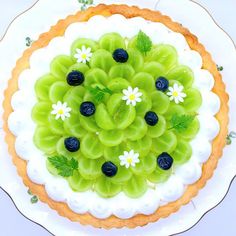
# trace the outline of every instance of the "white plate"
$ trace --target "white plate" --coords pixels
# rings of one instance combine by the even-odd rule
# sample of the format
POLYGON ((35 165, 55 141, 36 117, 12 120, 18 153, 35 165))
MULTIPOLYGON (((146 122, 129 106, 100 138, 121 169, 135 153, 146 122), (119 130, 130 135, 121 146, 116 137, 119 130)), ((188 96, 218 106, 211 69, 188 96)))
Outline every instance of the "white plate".
MULTIPOLYGON (((27 193, 27 189, 23 184, 15 169, 7 152, 7 147, 4 141, 4 134, 1 127, 0 136, 1 151, 0 168, 0 186, 10 195, 20 212, 33 221, 41 225, 54 234, 59 236, 64 235, 70 236, 74 235, 87 236, 123 236, 127 235, 138 236, 146 235, 150 236, 159 235, 169 235, 184 231, 192 226, 208 211, 220 202, 225 195, 233 178, 236 174, 236 151, 232 145, 227 146, 224 151, 224 154, 212 179, 208 182, 206 186, 192 202, 182 208, 176 213, 166 219, 162 219, 157 222, 143 227, 130 230, 128 229, 115 229, 107 231, 102 229, 96 229, 89 226, 82 226, 78 223, 74 223, 58 215, 45 204, 39 202, 36 204, 30 204, 30 197, 27 193)), ((229 130, 236 130, 236 123, 231 122, 236 118, 236 112, 231 108, 236 107, 236 94, 234 90, 236 86, 235 74, 234 70, 236 63, 236 49, 231 39, 216 24, 208 13, 199 5, 189 0, 121 0, 117 1, 113 0, 95 0, 95 4, 102 3, 124 3, 152 9, 157 9, 170 16, 175 20, 181 23, 193 32, 212 54, 215 61, 224 67, 223 74, 223 78, 230 96, 230 121, 229 130)), ((39 0, 34 7, 18 18, 14 21, 0 44, 0 66, 1 70, 0 77, 0 100, 3 101, 3 91, 7 84, 7 79, 10 78, 11 71, 14 66, 16 61, 21 55, 26 48, 25 38, 30 37, 36 40, 41 33, 49 30, 50 26, 55 24, 58 20, 76 12, 80 7, 77 0, 58 0, 55 5, 55 1, 43 0, 39 0)), ((0 124, 2 128, 2 120, 0 124)))

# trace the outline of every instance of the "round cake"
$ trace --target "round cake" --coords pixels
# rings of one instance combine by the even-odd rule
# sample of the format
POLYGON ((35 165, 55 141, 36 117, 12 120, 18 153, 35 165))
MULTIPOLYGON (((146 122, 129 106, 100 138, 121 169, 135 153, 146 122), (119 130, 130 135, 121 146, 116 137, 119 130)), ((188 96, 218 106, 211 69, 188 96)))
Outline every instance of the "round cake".
POLYGON ((192 199, 211 177, 216 167, 226 141, 228 118, 228 96, 218 70, 210 55, 192 34, 180 24, 176 23, 159 12, 122 5, 99 5, 61 20, 48 32, 41 35, 23 55, 17 63, 5 94, 4 107, 4 126, 9 151, 19 174, 32 193, 61 215, 71 220, 97 227, 108 228, 135 227, 144 225, 170 215, 192 199))

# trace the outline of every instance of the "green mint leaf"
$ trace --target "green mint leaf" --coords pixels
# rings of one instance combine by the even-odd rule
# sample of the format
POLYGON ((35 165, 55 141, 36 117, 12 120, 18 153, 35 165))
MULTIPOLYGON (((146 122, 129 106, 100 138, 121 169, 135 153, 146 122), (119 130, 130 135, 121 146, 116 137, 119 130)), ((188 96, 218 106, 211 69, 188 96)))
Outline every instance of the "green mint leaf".
POLYGON ((48 158, 49 162, 57 169, 59 175, 61 175, 63 177, 68 177, 73 175, 74 170, 78 169, 78 161, 72 158, 70 160, 63 156, 53 156, 48 158))
POLYGON ((104 98, 106 94, 112 94, 112 91, 110 89, 106 88, 104 88, 102 89, 97 86, 95 88, 93 87, 89 87, 87 88, 90 93, 95 101, 97 102, 101 102, 104 98))
POLYGON ((151 50, 152 46, 152 42, 150 38, 142 31, 140 30, 137 37, 137 41, 136 46, 137 48, 140 52, 145 54, 151 50))
POLYGON ((188 128, 194 119, 195 117, 195 115, 182 115, 174 114, 171 119, 170 121, 171 125, 171 128, 168 129, 174 129, 179 132, 181 132, 187 129, 188 129, 188 128))

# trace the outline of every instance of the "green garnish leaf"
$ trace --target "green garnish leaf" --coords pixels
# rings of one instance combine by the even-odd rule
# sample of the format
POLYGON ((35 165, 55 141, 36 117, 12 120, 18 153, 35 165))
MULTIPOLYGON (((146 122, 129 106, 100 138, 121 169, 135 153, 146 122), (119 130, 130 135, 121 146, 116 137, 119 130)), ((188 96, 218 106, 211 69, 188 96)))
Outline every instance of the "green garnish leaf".
POLYGON ((62 176, 63 177, 68 177, 73 175, 74 170, 77 170, 78 168, 78 161, 73 158, 72 159, 68 159, 65 157, 61 155, 60 156, 56 156, 48 157, 49 162, 58 170, 58 174, 62 176))
POLYGON ((93 4, 93 0, 78 0, 78 2, 82 4, 81 9, 81 11, 83 11, 87 9, 88 5, 92 5, 93 4))
POLYGON ((232 143, 231 137, 228 135, 227 134, 226 140, 226 144, 229 145, 232 143))
POLYGON ((112 91, 110 89, 106 88, 104 88, 102 89, 97 86, 95 87, 89 87, 87 88, 90 93, 96 102, 101 102, 103 100, 105 95, 108 94, 112 94, 112 91))
POLYGON ((145 54, 151 50, 152 46, 152 42, 149 36, 144 33, 144 32, 140 30, 137 37, 137 42, 136 46, 137 48, 140 52, 145 54))
POLYGON ((30 47, 33 42, 33 41, 30 37, 26 37, 25 41, 26 39, 26 46, 29 47, 30 47))
POLYGON ((30 200, 32 204, 34 204, 38 202, 38 197, 37 196, 33 196, 30 200))
POLYGON ((33 195, 30 189, 29 188, 27 192, 29 195, 33 195))
POLYGON ((170 121, 171 125, 171 128, 168 129, 174 129, 179 132, 181 132, 187 129, 188 129, 188 128, 194 119, 195 117, 195 115, 182 115, 174 114, 171 119, 170 121))
POLYGON ((224 67, 223 69, 223 66, 221 66, 217 65, 217 70, 219 71, 223 71, 224 67))

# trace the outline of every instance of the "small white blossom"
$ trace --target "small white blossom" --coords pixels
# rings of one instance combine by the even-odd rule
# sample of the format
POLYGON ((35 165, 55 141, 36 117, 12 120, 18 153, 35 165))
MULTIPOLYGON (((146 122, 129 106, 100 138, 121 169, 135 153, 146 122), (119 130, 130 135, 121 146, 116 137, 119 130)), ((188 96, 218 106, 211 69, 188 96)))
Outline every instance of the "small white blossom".
POLYGON ((169 92, 167 92, 167 95, 170 96, 170 101, 174 100, 174 101, 177 105, 179 102, 183 102, 185 97, 186 97, 186 94, 183 92, 182 92, 184 88, 183 86, 179 86, 176 82, 173 86, 174 87, 169 87, 168 90, 169 88, 169 92))
POLYGON ((137 87, 133 89, 129 85, 128 89, 124 89, 123 91, 124 97, 123 95, 122 100, 125 100, 126 101, 126 105, 128 105, 133 104, 131 105, 135 106, 137 102, 141 102, 142 101, 140 97, 142 96, 142 94, 137 87))
POLYGON ((84 63, 89 62, 92 55, 91 50, 91 48, 89 47, 87 48, 83 45, 81 49, 76 49, 76 53, 77 52, 74 56, 76 58, 78 63, 82 63, 80 62, 84 63))
POLYGON ((119 156, 120 161, 120 165, 125 167, 128 168, 131 166, 133 166, 133 167, 138 163, 140 162, 139 157, 139 153, 134 153, 134 150, 132 150, 129 152, 125 151, 124 154, 119 156))
POLYGON ((52 110, 51 114, 56 115, 55 119, 58 120, 60 117, 64 122, 65 118, 70 117, 71 108, 67 106, 67 103, 66 102, 62 103, 61 101, 58 101, 57 104, 53 104, 52 106, 53 110, 52 110))

